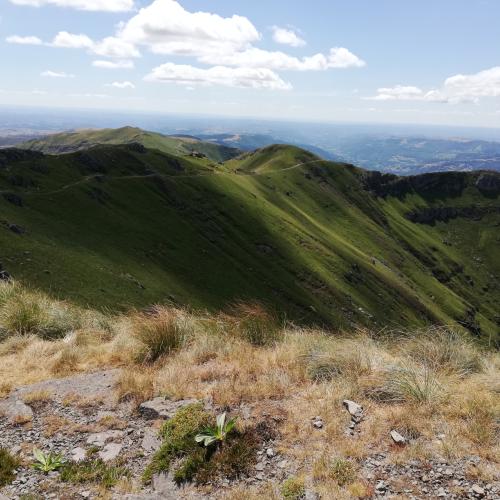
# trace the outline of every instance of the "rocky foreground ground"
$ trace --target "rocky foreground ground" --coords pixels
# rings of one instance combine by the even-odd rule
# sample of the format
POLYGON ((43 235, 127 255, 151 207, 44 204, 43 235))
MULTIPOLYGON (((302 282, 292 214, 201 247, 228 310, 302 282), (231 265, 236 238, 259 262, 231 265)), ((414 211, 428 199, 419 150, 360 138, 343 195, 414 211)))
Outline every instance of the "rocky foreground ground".
MULTIPOLYGON (((222 480, 198 489, 193 486, 177 487, 168 474, 156 474, 150 484, 144 485, 141 479, 144 469, 161 443, 157 433, 163 421, 172 417, 178 409, 193 402, 189 400, 175 401, 160 397, 136 406, 130 402, 117 402, 114 387, 120 370, 108 370, 38 383, 16 389, 5 399, 0 401, 0 445, 20 459, 13 483, 0 490, 0 499, 49 499, 114 498, 118 499, 233 498, 227 493, 239 485, 247 492, 267 482, 278 485, 297 472, 296 459, 280 450, 280 426, 285 418, 280 410, 280 401, 274 401, 272 408, 263 409, 259 405, 243 404, 229 409, 244 421, 266 422, 267 428, 275 430, 266 435, 256 455, 252 471, 234 480, 222 480), (102 484, 64 482, 57 471, 44 474, 32 468, 33 457, 32 452, 35 447, 45 452, 60 453, 68 460, 78 462, 91 455, 105 463, 118 464, 127 470, 126 478, 121 478, 107 491, 102 484)), ((454 461, 413 459, 401 461, 388 460, 388 455, 406 446, 408 438, 395 430, 387 436, 385 447, 373 451, 360 460, 358 475, 365 485, 362 497, 403 498, 500 499, 500 480, 486 481, 474 475, 474 469, 495 466, 479 456, 470 456, 454 461)), ((355 443, 364 431, 364 424, 371 416, 353 401, 346 401, 343 408, 337 408, 347 416, 345 432, 355 443)), ((325 415, 303 415, 303 426, 310 426, 310 433, 326 433, 325 415)), ((285 498, 321 498, 309 487, 307 477, 305 491, 285 498)), ((215 407, 208 399, 203 404, 216 413, 224 409, 215 407)))

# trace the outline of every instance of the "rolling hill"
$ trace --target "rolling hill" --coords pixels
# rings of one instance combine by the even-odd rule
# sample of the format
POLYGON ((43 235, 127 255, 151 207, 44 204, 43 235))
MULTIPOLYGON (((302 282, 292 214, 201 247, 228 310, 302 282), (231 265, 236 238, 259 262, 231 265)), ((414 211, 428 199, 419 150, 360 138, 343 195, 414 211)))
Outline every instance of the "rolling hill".
POLYGON ((50 154, 56 154, 69 153, 99 145, 112 145, 132 143, 138 143, 150 148, 176 155, 189 155, 195 153, 203 154, 209 159, 216 162, 223 161, 236 157, 241 153, 239 149, 223 145, 202 141, 194 137, 186 136, 169 136, 154 132, 145 131, 134 127, 123 127, 118 129, 94 129, 52 134, 16 145, 17 147, 50 154))
MULTIPOLYGON (((498 342, 500 290, 500 174, 487 171, 440 173, 406 177, 371 172, 346 164, 329 162, 297 147, 274 145, 215 166, 210 159, 169 153, 163 141, 161 148, 146 143, 147 132, 136 137, 131 129, 128 144, 103 144, 83 150, 49 155, 33 150, 0 149, 0 236, 2 268, 16 278, 78 303, 117 310, 166 300, 196 308, 219 309, 236 300, 260 300, 287 312, 288 317, 297 323, 329 325, 342 328, 363 325, 377 328, 418 326, 433 323, 456 323, 490 344, 498 342)), ((75 150, 81 148, 89 133, 85 132, 81 139, 74 137, 75 150)), ((98 136, 92 142, 106 141, 98 136)))

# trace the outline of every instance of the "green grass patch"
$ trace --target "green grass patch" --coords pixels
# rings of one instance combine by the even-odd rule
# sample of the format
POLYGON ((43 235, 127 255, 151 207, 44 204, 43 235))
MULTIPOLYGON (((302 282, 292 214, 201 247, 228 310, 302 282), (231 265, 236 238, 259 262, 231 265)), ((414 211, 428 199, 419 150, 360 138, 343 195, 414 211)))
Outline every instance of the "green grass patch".
POLYGON ((130 477, 130 472, 124 464, 118 461, 113 464, 107 464, 99 459, 88 459, 81 462, 65 464, 61 470, 60 477, 62 481, 77 484, 90 483, 102 486, 106 488, 111 488, 117 484, 120 479, 130 477))
POLYGON ((9 453, 9 451, 3 448, 0 448, 0 487, 4 486, 11 483, 15 478, 14 472, 16 468, 19 464, 18 460, 9 453))

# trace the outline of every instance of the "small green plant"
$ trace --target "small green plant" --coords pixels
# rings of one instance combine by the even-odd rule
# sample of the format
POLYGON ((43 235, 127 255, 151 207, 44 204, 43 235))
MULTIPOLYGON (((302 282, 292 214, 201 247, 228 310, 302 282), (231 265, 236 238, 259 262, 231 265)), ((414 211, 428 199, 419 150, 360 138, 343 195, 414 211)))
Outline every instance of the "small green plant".
POLYGON ((62 454, 44 453, 40 450, 34 447, 33 451, 33 455, 35 459, 33 466, 33 468, 42 472, 46 474, 49 472, 57 470, 61 468, 65 463, 65 461, 62 454))
POLYGON ((283 482, 281 489, 281 493, 284 499, 289 500, 300 500, 305 498, 305 489, 304 478, 292 477, 283 482))
POLYGON ((203 443, 204 446, 207 447, 213 444, 222 444, 226 439, 228 435, 233 429, 235 426, 237 418, 236 417, 231 419, 226 422, 226 412, 217 417, 215 427, 210 427, 206 428, 203 432, 196 435, 194 440, 198 443, 203 443))
POLYGON ((18 461, 9 452, 9 451, 3 448, 0 448, 0 488, 10 483, 14 480, 15 476, 14 471, 18 465, 18 461))

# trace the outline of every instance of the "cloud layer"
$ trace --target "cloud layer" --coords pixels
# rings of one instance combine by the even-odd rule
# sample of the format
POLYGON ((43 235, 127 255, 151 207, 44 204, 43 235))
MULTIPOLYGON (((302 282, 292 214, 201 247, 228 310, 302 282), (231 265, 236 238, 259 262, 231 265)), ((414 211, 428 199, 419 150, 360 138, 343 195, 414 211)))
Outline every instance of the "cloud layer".
MULTIPOLYGON (((365 65, 364 61, 345 47, 333 47, 326 52, 298 58, 281 51, 270 51, 256 47, 262 36, 252 22, 244 16, 234 15, 227 17, 208 12, 189 12, 176 0, 153 0, 149 5, 140 9, 127 21, 120 24, 114 35, 93 41, 87 34, 60 31, 45 45, 60 48, 83 49, 102 58, 91 63, 94 67, 108 69, 129 69, 135 67, 130 59, 142 57, 141 51, 147 50, 154 54, 194 59, 198 64, 179 64, 168 61, 154 68, 147 77, 146 81, 187 82, 191 85, 212 85, 279 90, 291 89, 291 84, 278 75, 276 71, 322 71, 345 68, 358 68, 365 65)), ((10 0, 20 5, 58 5, 90 10, 130 10, 134 0, 10 0)), ((273 26, 273 37, 276 42, 293 47, 305 46, 305 42, 294 30, 273 26)), ((22 37, 14 35, 8 38, 12 43, 44 44, 38 37, 22 37)))
POLYGON ((256 89, 287 90, 291 90, 291 85, 280 78, 276 73, 269 69, 263 68, 230 68, 222 66, 217 66, 206 69, 199 68, 188 65, 179 65, 171 63, 166 63, 153 69, 151 73, 145 77, 145 81, 163 82, 167 82, 190 86, 206 86, 217 85, 229 87, 251 88, 256 89))
POLYGON ((483 97, 500 97, 500 67, 497 66, 477 73, 468 75, 460 74, 452 76, 446 79, 440 88, 426 91, 414 86, 406 86, 398 85, 393 87, 381 88, 377 89, 377 95, 367 99, 382 101, 389 101, 393 100, 404 101, 420 101, 450 103, 454 104, 464 102, 476 102, 483 97))
POLYGON ((40 7, 50 5, 61 7, 66 7, 88 11, 102 11, 115 12, 130 11, 133 7, 134 3, 133 0, 9 0, 12 4, 24 6, 40 7))

